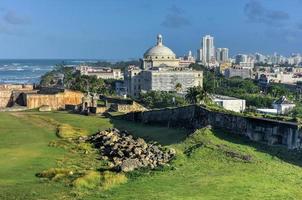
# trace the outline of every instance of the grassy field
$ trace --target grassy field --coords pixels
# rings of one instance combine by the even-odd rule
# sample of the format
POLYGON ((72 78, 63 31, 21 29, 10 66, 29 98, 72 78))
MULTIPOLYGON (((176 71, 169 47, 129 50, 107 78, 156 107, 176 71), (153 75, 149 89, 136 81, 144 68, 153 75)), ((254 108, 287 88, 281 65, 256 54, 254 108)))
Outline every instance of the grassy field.
POLYGON ((255 143, 251 143, 246 140, 218 130, 201 129, 186 139, 188 133, 184 130, 156 127, 97 117, 89 117, 59 112, 48 113, 22 112, 20 113, 0 113, 0 199, 86 199, 90 200, 99 199, 302 199, 302 180, 301 155, 293 153, 278 147, 269 147, 255 143), (67 165, 74 168, 83 168, 90 165, 96 168, 101 166, 101 161, 95 159, 94 154, 83 155, 68 149, 48 146, 50 142, 61 140, 56 137, 56 129, 58 124, 68 124, 74 127, 83 129, 89 133, 93 133, 99 130, 115 127, 129 130, 135 135, 167 145, 176 149, 178 155, 169 167, 151 171, 145 170, 137 171, 127 174, 128 180, 127 182, 107 190, 96 188, 90 190, 78 192, 71 186, 63 181, 47 181, 37 178, 35 174, 44 170, 54 167, 67 165))

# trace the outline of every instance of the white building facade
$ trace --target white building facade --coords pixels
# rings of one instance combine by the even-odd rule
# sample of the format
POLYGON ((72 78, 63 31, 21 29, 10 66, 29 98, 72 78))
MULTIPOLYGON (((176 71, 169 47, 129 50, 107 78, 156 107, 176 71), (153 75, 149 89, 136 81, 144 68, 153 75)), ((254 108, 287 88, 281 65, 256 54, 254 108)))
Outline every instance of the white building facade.
MULTIPOLYGON (((143 63, 141 68, 133 66, 129 66, 125 71, 124 75, 124 79, 125 85, 127 89, 127 95, 135 98, 139 97, 140 93, 150 91, 158 91, 179 92, 184 93, 190 87, 199 86, 203 85, 203 71, 196 71, 188 68, 186 63, 186 65, 182 65, 179 58, 178 60, 175 54, 172 50, 165 46, 163 44, 161 35, 158 35, 157 40, 157 44, 153 47, 147 50, 144 55, 143 63)), ((187 59, 190 62, 194 62, 194 60, 190 52, 187 59)))
POLYGON ((106 67, 94 67, 83 65, 81 65, 77 67, 76 70, 80 72, 81 75, 96 76, 97 78, 106 79, 114 79, 118 80, 123 79, 123 75, 121 69, 114 69, 106 67))
POLYGON ((219 95, 214 95, 213 97, 213 101, 217 104, 223 107, 224 109, 236 112, 243 112, 245 110, 246 106, 246 101, 244 99, 240 99, 232 97, 219 95))

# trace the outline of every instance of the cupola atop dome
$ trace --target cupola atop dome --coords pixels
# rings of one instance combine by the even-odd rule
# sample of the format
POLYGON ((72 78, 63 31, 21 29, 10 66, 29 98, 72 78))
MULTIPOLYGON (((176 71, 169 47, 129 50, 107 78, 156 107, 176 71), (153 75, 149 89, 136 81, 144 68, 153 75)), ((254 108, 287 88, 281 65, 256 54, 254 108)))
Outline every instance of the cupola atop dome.
POLYGON ((157 42, 155 46, 150 48, 145 52, 144 57, 144 58, 148 59, 152 58, 153 59, 175 59, 176 57, 175 53, 169 48, 163 45, 163 38, 161 34, 158 34, 157 37, 157 42))
POLYGON ((162 43, 162 35, 160 34, 158 34, 157 39, 157 45, 159 46, 160 45, 161 47, 162 43))

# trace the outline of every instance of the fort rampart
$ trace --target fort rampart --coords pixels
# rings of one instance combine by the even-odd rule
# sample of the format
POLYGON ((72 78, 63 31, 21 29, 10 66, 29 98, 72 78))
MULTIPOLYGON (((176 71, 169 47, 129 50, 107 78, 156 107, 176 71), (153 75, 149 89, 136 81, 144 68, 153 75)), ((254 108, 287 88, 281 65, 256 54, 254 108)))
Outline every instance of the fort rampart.
POLYGON ((175 108, 170 108, 155 110, 128 113, 120 117, 124 119, 149 124, 159 124, 171 127, 184 127, 190 129, 195 129, 210 125, 216 128, 220 128, 231 133, 237 134, 245 136, 254 141, 262 142, 271 145, 282 145, 292 149, 302 148, 302 133, 297 123, 280 121, 264 118, 249 117, 226 113, 211 111, 203 107, 194 105, 175 108))

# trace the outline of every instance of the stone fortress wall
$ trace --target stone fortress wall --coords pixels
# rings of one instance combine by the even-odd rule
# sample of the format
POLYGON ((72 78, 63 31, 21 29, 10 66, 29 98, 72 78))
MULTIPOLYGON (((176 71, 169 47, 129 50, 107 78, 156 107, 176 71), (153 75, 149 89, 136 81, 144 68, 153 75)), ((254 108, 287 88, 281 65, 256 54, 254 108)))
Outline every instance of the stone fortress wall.
POLYGON ((9 107, 14 105, 14 101, 16 101, 18 97, 18 94, 23 93, 31 92, 35 92, 34 87, 33 85, 23 85, 5 84, 0 84, 0 108, 4 108, 9 107))
POLYGON ((12 92, 8 90, 0 90, 0 108, 4 108, 10 106, 11 104, 12 92))
MULTIPOLYGON (((26 85, 4 84, 0 84, 0 110, 7 110, 12 107, 19 106, 24 107, 28 109, 40 108, 42 106, 49 106, 53 110, 64 109, 66 104, 73 105, 79 105, 82 101, 83 93, 74 91, 66 90, 55 90, 51 89, 43 88, 43 90, 35 90, 34 85, 26 85)), ((14 110, 13 108, 10 110, 14 110)))
POLYGON ((120 104, 118 103, 111 105, 111 109, 117 112, 121 112, 125 113, 139 111, 143 111, 148 110, 140 104, 134 101, 133 100, 131 104, 120 104))
POLYGON ((211 111, 203 107, 192 105, 176 108, 155 110, 139 112, 128 113, 120 117, 124 119, 149 124, 159 124, 171 127, 184 127, 190 129, 195 129, 210 125, 216 128, 220 128, 231 133, 242 135, 247 137, 251 140, 265 143, 271 145, 278 145, 285 146, 290 149, 298 149, 302 148, 302 132, 297 123, 280 121, 263 118, 259 118, 247 117, 225 113, 211 111))
POLYGON ((60 93, 54 94, 26 94, 26 105, 28 109, 32 109, 47 105, 48 106, 52 109, 55 110, 61 109, 65 109, 65 105, 78 105, 82 103, 83 93, 79 92, 66 90, 66 91, 60 93))

